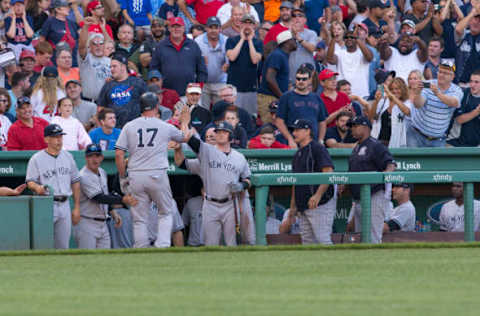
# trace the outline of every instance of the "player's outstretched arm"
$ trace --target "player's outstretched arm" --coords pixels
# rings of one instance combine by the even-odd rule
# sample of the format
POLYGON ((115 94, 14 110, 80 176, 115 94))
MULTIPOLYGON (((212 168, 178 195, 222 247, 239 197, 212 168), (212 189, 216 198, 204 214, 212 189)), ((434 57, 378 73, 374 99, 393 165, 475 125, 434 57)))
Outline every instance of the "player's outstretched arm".
POLYGON ((47 188, 44 186, 37 183, 33 181, 28 181, 27 183, 27 187, 32 191, 38 195, 46 195, 47 193, 47 188))
POLYGON ((73 196, 74 203, 74 207, 72 213, 72 223, 73 225, 77 225, 79 223, 80 219, 80 194, 81 190, 80 186, 80 182, 76 182, 71 185, 73 196))
POLYGON ((125 151, 118 149, 116 149, 115 154, 115 161, 116 165, 119 175, 120 178, 124 178, 126 173, 126 172, 125 151))
POLYGON ((23 184, 13 189, 6 187, 0 187, 0 196, 16 196, 21 194, 27 186, 26 184, 23 184))

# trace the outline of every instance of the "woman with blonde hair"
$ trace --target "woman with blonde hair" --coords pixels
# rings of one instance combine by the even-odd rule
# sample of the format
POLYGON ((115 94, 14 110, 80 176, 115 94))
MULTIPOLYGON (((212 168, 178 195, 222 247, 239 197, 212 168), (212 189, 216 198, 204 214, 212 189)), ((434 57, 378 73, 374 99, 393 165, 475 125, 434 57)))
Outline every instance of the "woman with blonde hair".
POLYGON ((57 115, 57 107, 58 101, 66 96, 61 80, 59 77, 57 69, 54 67, 49 66, 44 68, 33 89, 31 98, 31 102, 33 109, 33 116, 40 117, 50 122, 55 115, 57 115))
POLYGON ((402 78, 396 77, 392 81, 388 86, 384 86, 385 93, 389 100, 389 110, 391 114, 391 134, 389 143, 389 147, 392 148, 406 147, 406 131, 408 122, 411 116, 411 110, 413 103, 408 99, 409 95, 408 88, 405 82, 402 78))

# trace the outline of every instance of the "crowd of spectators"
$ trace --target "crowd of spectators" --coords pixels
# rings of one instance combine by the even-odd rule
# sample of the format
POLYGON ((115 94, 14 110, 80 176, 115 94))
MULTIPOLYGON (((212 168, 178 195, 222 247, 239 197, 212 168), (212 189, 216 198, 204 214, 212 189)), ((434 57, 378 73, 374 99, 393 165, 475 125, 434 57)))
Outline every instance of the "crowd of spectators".
POLYGON ((112 149, 121 128, 127 123, 140 115, 139 98, 146 90, 158 94, 160 118, 179 127, 178 116, 185 105, 191 109, 191 124, 203 138, 215 123, 226 119, 234 128, 232 148, 297 148, 292 136, 291 124, 299 118, 312 121, 314 138, 331 148, 352 148, 357 141, 351 134, 347 122, 355 116, 364 114, 372 121, 372 135, 389 147, 417 147, 480 146, 480 0, 238 0, 133 0, 0 0, 0 145, 3 150, 38 150, 46 147, 41 131, 49 123, 57 123, 66 131, 64 147, 69 150, 84 149, 91 141, 100 144, 104 150, 112 149))

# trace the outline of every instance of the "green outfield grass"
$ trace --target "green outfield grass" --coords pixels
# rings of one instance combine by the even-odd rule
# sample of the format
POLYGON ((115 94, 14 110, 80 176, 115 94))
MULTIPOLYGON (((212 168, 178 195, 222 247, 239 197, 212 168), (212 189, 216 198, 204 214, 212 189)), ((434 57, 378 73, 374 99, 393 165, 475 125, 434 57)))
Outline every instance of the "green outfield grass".
POLYGON ((401 248, 395 249, 344 249, 340 251, 330 251, 319 248, 301 252, 295 248, 276 248, 284 251, 222 251, 160 252, 71 255, 0 256, 0 315, 188 315, 423 315, 450 315, 459 316, 480 314, 480 248, 401 248))

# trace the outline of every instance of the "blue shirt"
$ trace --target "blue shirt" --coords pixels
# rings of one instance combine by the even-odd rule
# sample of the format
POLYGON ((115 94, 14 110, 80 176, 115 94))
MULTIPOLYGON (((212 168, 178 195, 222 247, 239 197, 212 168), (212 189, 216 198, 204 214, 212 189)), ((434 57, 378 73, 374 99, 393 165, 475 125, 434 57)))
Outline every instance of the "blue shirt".
POLYGON ((111 134, 105 134, 102 129, 102 128, 99 127, 89 132, 89 135, 92 141, 92 143, 100 145, 103 151, 104 150, 114 150, 115 148, 115 144, 120 134, 121 130, 117 128, 114 128, 111 134))
POLYGON ((328 115, 324 104, 321 98, 317 95, 313 93, 309 93, 308 95, 303 95, 299 94, 294 91, 288 91, 279 100, 279 108, 277 114, 279 118, 283 119, 287 127, 293 124, 294 121, 298 119, 305 119, 310 120, 313 124, 313 130, 314 138, 318 139, 318 123, 324 121, 328 115))
POLYGON ((226 63, 227 59, 225 55, 226 49, 225 44, 226 46, 227 37, 222 34, 219 34, 219 39, 216 47, 212 47, 208 41, 207 34, 208 33, 204 33, 196 38, 195 41, 198 45, 202 53, 202 57, 206 58, 209 63, 206 63, 208 74, 207 83, 225 83, 227 79, 227 74, 222 70, 222 66, 226 63))
POLYGON ((323 12, 325 8, 329 6, 328 0, 306 0, 304 3, 305 7, 305 11, 307 19, 307 24, 308 28, 314 31, 318 34, 320 30, 321 26, 318 22, 318 19, 323 16, 323 12))
POLYGON ((130 0, 132 1, 124 0, 118 0, 122 10, 126 9, 130 17, 134 22, 136 26, 141 26, 150 25, 150 21, 147 16, 147 13, 152 13, 152 8, 150 0, 130 0))
MULTIPOLYGON (((14 44, 14 45, 18 44, 29 45, 32 39, 31 36, 29 39, 26 35, 24 23, 22 18, 16 18, 16 29, 14 38, 10 38, 7 36, 8 43, 14 44)), ((12 22, 12 18, 11 17, 7 17, 4 22, 5 22, 4 28, 5 30, 5 36, 9 29, 12 22)), ((27 16, 27 21, 29 25, 32 29, 33 31, 33 22, 32 18, 28 15, 27 16)))
MULTIPOLYGON (((461 125, 461 130, 459 138, 448 141, 448 143, 454 146, 459 147, 475 147, 480 145, 480 116, 476 116, 471 120, 461 125)), ((454 117, 471 112, 480 104, 480 96, 478 97, 473 96, 470 91, 469 87, 465 92, 462 102, 461 107, 455 111, 454 117)))
POLYGON ((161 6, 158 13, 158 16, 163 19, 167 20, 168 11, 169 12, 171 12, 173 16, 177 17, 179 12, 179 8, 177 3, 174 3, 173 7, 166 2, 164 2, 161 6))
POLYGON ((271 91, 269 87, 266 79, 266 75, 268 68, 276 69, 276 80, 279 88, 282 93, 284 93, 288 90, 289 76, 289 55, 280 48, 276 48, 267 58, 265 63, 263 67, 262 75, 262 79, 259 91, 260 93, 275 96, 275 94, 271 91))

